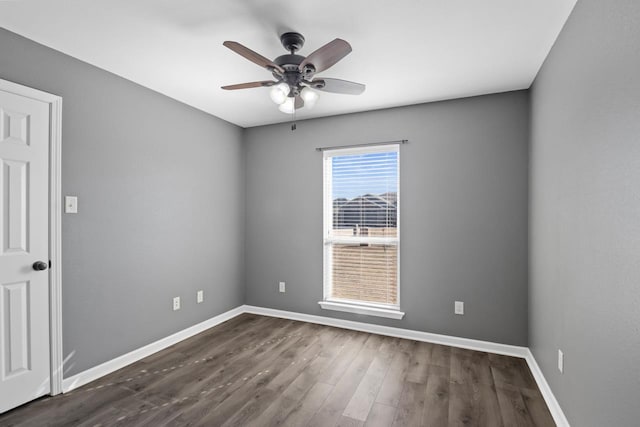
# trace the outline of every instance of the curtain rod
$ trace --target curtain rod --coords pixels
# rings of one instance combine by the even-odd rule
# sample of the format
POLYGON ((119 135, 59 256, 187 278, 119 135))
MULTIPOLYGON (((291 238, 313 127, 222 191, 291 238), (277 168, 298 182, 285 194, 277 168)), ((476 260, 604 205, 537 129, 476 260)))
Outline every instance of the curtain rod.
POLYGON ((360 147, 374 146, 378 145, 399 144, 405 144, 409 142, 407 139, 400 139, 402 140, 387 141, 375 142, 371 143, 367 143, 348 145, 335 146, 323 147, 317 147, 315 150, 320 152, 335 149, 345 148, 360 147))

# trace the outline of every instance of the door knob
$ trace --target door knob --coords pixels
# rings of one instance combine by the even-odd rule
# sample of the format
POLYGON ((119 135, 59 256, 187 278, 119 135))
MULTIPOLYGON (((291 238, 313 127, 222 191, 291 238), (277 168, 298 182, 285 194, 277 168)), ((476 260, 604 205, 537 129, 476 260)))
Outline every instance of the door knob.
POLYGON ((41 261, 36 261, 32 266, 34 270, 38 271, 42 271, 47 269, 48 267, 48 263, 41 261))

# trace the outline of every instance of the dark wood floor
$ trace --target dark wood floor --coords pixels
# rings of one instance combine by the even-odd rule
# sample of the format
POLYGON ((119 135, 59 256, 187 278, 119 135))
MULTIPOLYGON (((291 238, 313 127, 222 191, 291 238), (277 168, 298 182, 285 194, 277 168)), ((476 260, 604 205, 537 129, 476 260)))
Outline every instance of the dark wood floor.
POLYGON ((0 416, 1 426, 259 426, 284 425, 296 426, 554 426, 553 420, 524 360, 515 358, 274 318, 244 314, 65 395, 43 398, 0 416))

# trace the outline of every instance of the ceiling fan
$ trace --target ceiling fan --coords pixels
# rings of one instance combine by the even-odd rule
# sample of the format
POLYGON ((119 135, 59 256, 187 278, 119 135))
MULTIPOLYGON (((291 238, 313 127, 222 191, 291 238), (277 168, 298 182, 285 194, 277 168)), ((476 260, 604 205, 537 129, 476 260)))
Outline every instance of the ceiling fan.
POLYGON ((304 44, 305 40, 303 36, 296 32, 285 32, 280 38, 282 44, 289 54, 279 56, 272 61, 235 41, 225 41, 223 45, 252 62, 270 71, 275 79, 222 86, 223 90, 233 90, 260 87, 272 87, 270 94, 272 100, 279 105, 280 111, 290 114, 306 105, 311 108, 319 96, 314 90, 343 94, 360 95, 365 89, 365 85, 349 81, 330 78, 316 77, 315 74, 326 70, 335 64, 352 51, 350 44, 344 40, 337 38, 316 50, 306 57, 295 54, 304 44))

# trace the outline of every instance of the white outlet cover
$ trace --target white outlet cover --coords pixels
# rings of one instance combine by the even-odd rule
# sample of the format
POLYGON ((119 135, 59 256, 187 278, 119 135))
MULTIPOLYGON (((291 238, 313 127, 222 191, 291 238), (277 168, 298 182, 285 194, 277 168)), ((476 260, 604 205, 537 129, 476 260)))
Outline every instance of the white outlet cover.
POLYGON ((284 293, 286 290, 286 286, 285 282, 279 282, 279 292, 284 293))
POLYGON ((197 303, 202 303, 204 299, 204 295, 203 290, 199 290, 198 292, 197 290, 197 303))
POLYGON ((455 301, 454 308, 454 313, 458 315, 464 315, 464 302, 460 301, 455 301))
POLYGON ((175 311, 180 309, 180 297, 174 297, 173 300, 173 310, 175 311))

